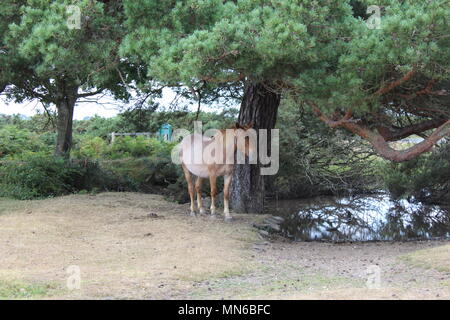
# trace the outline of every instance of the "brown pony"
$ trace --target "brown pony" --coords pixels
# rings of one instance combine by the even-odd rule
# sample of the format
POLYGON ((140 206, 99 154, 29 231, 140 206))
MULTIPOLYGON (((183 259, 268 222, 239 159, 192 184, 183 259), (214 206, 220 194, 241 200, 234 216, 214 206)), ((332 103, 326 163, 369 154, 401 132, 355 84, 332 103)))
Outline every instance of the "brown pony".
POLYGON ((211 190, 211 216, 215 217, 216 212, 215 199, 217 195, 217 177, 224 176, 224 212, 225 220, 232 220, 229 209, 229 202, 230 186, 232 179, 234 169, 235 155, 238 150, 253 160, 256 149, 256 133, 251 129, 253 125, 243 126, 236 124, 233 128, 219 131, 215 136, 211 138, 195 133, 185 137, 181 143, 181 150, 180 155, 182 167, 188 184, 188 189, 191 202, 190 211, 192 216, 195 216, 194 191, 193 175, 197 176, 195 184, 195 190, 197 194, 197 203, 200 214, 205 214, 206 210, 203 206, 201 193, 203 178, 209 178, 211 190))

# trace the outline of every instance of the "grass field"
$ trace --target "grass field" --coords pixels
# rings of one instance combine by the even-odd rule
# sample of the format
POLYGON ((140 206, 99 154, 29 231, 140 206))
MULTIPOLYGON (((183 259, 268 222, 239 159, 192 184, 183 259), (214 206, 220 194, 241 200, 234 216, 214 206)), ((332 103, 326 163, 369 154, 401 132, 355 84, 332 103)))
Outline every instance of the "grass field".
POLYGON ((206 216, 192 218, 186 215, 188 206, 166 202, 161 196, 130 193, 105 193, 96 195, 74 195, 52 199, 22 202, 0 198, 0 299, 122 299, 127 298, 150 299, 250 299, 255 298, 280 299, 410 299, 450 299, 450 242, 431 242, 336 244, 320 243, 293 243, 280 239, 262 240, 251 225, 261 221, 265 216, 249 215, 235 215, 236 220, 229 224, 219 219, 213 220, 206 216), (379 288, 371 289, 366 288, 367 267, 378 265, 381 271, 379 288), (80 269, 80 289, 69 290, 67 284, 73 275, 67 271, 71 265, 80 269))

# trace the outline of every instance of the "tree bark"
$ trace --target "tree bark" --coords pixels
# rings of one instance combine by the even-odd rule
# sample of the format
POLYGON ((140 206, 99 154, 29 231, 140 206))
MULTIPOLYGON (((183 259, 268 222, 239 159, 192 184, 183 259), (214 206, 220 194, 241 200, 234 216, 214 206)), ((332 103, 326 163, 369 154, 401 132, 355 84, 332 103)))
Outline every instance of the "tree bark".
MULTIPOLYGON (((240 125, 253 124, 253 129, 272 129, 275 127, 278 109, 281 98, 281 94, 271 91, 265 84, 259 83, 248 83, 245 87, 244 97, 241 104, 240 112, 238 121, 240 125)), ((236 212, 249 213, 262 213, 264 209, 265 188, 264 181, 264 176, 260 176, 260 165, 241 164, 235 166, 231 196, 231 201, 232 207, 236 212)), ((268 136, 270 140, 270 130, 268 136)), ((268 146, 270 149, 270 142, 268 146)))
POLYGON ((77 96, 78 88, 73 88, 68 91, 70 92, 65 92, 62 98, 57 100, 56 104, 57 112, 57 141, 56 146, 55 155, 65 157, 69 157, 72 146, 73 121, 74 109, 77 100, 77 96))

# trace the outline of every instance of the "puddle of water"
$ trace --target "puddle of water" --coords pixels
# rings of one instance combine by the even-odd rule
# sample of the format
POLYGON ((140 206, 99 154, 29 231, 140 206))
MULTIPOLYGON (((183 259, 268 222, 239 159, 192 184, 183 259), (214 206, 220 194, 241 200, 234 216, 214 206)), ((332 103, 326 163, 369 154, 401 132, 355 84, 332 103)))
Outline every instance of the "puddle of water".
POLYGON ((331 241, 335 242, 350 241, 401 241, 435 239, 450 239, 450 207, 431 206, 404 200, 392 200, 388 194, 379 194, 375 195, 359 195, 348 197, 319 197, 311 199, 274 201, 268 204, 266 212, 286 219, 280 224, 282 234, 289 238, 300 241, 331 241))

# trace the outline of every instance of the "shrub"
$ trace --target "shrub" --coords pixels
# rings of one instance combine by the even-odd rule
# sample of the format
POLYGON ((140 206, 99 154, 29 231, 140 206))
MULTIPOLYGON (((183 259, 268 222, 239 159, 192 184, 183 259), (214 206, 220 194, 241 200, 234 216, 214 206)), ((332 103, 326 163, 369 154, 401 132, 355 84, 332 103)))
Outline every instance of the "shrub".
POLYGON ((85 137, 77 142, 72 154, 76 159, 89 160, 111 160, 135 158, 146 157, 157 157, 170 159, 171 151, 175 144, 168 142, 158 140, 158 139, 140 136, 138 137, 118 137, 113 145, 110 144, 105 140, 99 137, 85 137))
POLYGON ((44 156, 39 154, 27 157, 24 157, 23 161, 8 162, 0 167, 0 196, 6 197, 10 197, 23 200, 43 197, 54 196, 68 193, 72 191, 71 180, 75 173, 75 169, 69 165, 64 159, 44 156))
POLYGON ((109 147, 106 141, 98 136, 94 138, 87 138, 78 143, 77 148, 74 149, 73 154, 74 158, 85 159, 90 159, 97 160, 103 158, 108 151, 109 147))
POLYGON ((48 151, 49 148, 47 146, 38 134, 32 132, 25 129, 21 129, 15 126, 10 126, 8 125, 0 129, 0 158, 5 157, 12 158, 25 152, 39 152, 48 151))
POLYGON ((8 161, 0 165, 0 197, 9 197, 22 200, 51 197, 78 192, 82 190, 89 191, 138 191, 137 183, 120 176, 115 176, 112 172, 102 169, 97 162, 87 161, 70 161, 66 159, 50 156, 43 154, 31 154, 23 157, 21 161, 8 161))
POLYGON ((150 192, 160 192, 169 185, 176 182, 180 174, 175 165, 172 163, 170 158, 151 156, 153 157, 137 158, 139 159, 132 158, 107 161, 102 161, 102 167, 114 176, 119 178, 124 181, 132 182, 132 184, 137 191, 150 192))
POLYGON ((113 144, 108 152, 108 158, 113 159, 127 158, 134 156, 141 157, 150 154, 148 146, 144 137, 136 137, 138 138, 130 137, 117 137, 114 144, 113 144))
POLYGON ((417 158, 410 161, 398 164, 392 163, 386 163, 383 172, 384 181, 387 188, 393 196, 399 198, 414 197, 422 201, 433 203, 437 203, 450 204, 450 141, 442 145, 433 152, 428 154, 424 154, 417 158))

